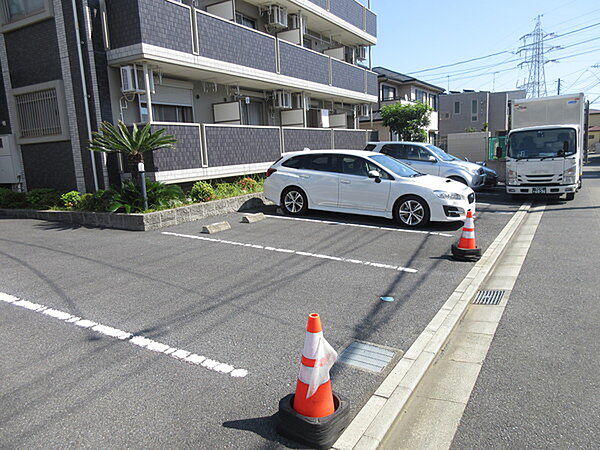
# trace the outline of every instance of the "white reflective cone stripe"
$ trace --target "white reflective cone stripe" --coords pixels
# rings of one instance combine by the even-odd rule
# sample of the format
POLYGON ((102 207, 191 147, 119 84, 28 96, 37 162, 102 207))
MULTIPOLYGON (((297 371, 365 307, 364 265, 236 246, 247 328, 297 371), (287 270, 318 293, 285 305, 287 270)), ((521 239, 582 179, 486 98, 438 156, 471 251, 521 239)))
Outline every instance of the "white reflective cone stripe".
POLYGON ((464 231, 462 237, 466 239, 475 239, 475 232, 473 231, 464 231))
POLYGON ((315 357, 320 339, 324 338, 323 337, 323 332, 314 333, 306 331, 306 333, 302 355, 306 358, 313 359, 317 359, 315 357))
POLYGON ((314 367, 307 367, 301 364, 298 379, 304 383, 309 385, 307 392, 306 399, 315 394, 318 388, 329 380, 329 371, 337 359, 338 355, 331 345, 326 341, 322 333, 309 333, 315 335, 319 335, 318 341, 315 352, 313 353, 314 357, 309 358, 315 360, 314 367))
POLYGON ((467 218, 464 224, 464 228, 474 228, 474 222, 473 218, 467 218))

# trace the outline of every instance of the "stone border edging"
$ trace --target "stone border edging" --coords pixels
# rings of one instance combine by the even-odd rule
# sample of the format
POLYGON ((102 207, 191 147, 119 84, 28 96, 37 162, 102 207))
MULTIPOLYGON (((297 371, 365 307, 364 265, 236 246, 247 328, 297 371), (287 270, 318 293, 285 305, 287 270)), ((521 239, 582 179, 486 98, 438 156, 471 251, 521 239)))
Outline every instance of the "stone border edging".
POLYGON ((201 203, 166 210, 142 214, 132 214, 97 212, 17 209, 0 209, 0 217, 7 218, 15 218, 34 219, 68 223, 77 225, 135 231, 149 231, 227 213, 247 210, 263 206, 267 201, 262 192, 201 203))
POLYGON ((481 285, 492 271, 511 238, 515 233, 532 204, 528 203, 522 205, 483 255, 451 295, 442 307, 365 404, 332 448, 337 450, 358 449, 377 449, 398 416, 404 408, 423 377, 444 347, 450 335, 463 316, 469 303, 481 285))

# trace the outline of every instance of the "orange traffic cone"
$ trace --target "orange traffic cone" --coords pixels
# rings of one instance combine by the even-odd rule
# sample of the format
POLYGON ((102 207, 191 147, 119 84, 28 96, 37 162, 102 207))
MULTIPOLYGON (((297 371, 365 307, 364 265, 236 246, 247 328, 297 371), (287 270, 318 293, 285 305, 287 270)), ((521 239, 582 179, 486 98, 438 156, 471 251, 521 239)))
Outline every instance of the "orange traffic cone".
POLYGON ((318 314, 314 313, 308 316, 307 328, 295 395, 293 403, 293 407, 298 413, 308 417, 324 417, 334 413, 334 406, 331 382, 329 378, 329 369, 337 358, 337 354, 325 340, 323 336, 321 321, 318 314))
POLYGON ((476 242, 474 221, 472 213, 469 209, 466 218, 458 246, 455 244, 452 245, 452 253, 456 260, 478 260, 481 256, 481 249, 477 247, 476 242))
POLYGON ((330 369, 337 358, 337 354, 323 337, 321 321, 318 314, 309 314, 308 322, 300 369, 295 394, 289 394, 280 400, 277 423, 277 430, 279 434, 314 448, 328 448, 332 446, 350 422, 349 402, 333 391, 329 374, 330 369))

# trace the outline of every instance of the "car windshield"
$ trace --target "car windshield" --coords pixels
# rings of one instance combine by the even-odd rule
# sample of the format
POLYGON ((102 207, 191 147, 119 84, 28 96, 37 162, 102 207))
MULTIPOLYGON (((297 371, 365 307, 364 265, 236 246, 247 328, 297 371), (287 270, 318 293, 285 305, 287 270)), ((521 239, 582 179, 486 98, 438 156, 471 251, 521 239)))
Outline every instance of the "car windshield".
POLYGON ((397 175, 401 177, 413 177, 423 175, 404 164, 395 159, 383 154, 371 155, 371 159, 375 161, 390 171, 397 175))
POLYGON ((450 155, 445 152, 445 151, 438 147, 433 145, 426 145, 427 148, 432 152, 440 159, 444 161, 450 161, 457 160, 457 158, 450 155))
POLYGON ((576 153, 576 133, 574 129, 566 128, 523 131, 514 132, 510 135, 508 145, 508 156, 517 159, 548 158, 569 156, 576 153))

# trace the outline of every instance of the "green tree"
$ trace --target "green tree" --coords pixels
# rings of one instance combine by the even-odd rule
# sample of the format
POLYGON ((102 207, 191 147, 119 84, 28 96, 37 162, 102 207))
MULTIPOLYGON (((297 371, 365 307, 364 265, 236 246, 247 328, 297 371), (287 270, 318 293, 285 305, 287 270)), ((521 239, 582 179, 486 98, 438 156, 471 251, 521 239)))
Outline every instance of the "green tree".
POLYGON ((397 133, 401 140, 408 141, 423 142, 427 142, 427 133, 426 129, 429 125, 432 108, 424 103, 418 102, 414 104, 405 104, 397 103, 383 106, 381 110, 381 114, 383 121, 383 125, 389 127, 391 131, 397 133))
POLYGON ((133 167, 135 173, 138 163, 144 162, 143 153, 164 149, 174 148, 174 145, 177 141, 173 135, 165 135, 165 129, 160 129, 151 133, 150 124, 146 124, 141 130, 135 123, 131 130, 120 120, 116 126, 108 122, 102 122, 99 132, 94 132, 89 146, 91 150, 99 152, 114 153, 121 153, 127 158, 127 162, 133 167))

